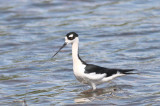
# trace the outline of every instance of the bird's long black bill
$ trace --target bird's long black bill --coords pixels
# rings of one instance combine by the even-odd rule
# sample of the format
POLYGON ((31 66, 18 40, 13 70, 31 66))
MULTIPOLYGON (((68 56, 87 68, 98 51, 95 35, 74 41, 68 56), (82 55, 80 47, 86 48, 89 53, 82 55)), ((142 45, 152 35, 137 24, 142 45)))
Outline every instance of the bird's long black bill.
POLYGON ((64 43, 60 48, 52 57, 52 58, 57 54, 58 54, 59 51, 67 45, 67 43, 64 43))

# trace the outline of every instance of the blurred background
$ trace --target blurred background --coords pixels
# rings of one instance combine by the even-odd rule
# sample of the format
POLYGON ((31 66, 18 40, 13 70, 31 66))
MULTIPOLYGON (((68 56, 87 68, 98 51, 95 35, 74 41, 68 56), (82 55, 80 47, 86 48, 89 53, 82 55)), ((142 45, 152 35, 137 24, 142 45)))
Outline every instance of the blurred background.
POLYGON ((26 104, 30 106, 68 105, 88 104, 107 105, 159 105, 160 103, 160 57, 160 0, 0 0, 0 106, 20 106, 26 104), (103 92, 85 94, 82 92, 91 88, 86 85, 80 84, 74 77, 72 69, 71 46, 68 46, 61 51, 55 58, 51 60, 52 56, 64 42, 64 36, 70 31, 74 31, 79 34, 80 42, 80 46, 79 46, 81 58, 87 62, 110 68, 129 68, 137 69, 139 74, 122 77, 116 79, 108 83, 99 86, 103 92))

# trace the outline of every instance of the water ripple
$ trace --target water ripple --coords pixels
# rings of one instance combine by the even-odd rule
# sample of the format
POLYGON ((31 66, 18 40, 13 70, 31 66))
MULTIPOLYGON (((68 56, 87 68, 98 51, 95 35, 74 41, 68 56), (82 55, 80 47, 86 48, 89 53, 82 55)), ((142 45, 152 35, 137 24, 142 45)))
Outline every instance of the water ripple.
POLYGON ((160 101, 159 78, 160 60, 160 49, 159 45, 160 40, 159 36, 160 32, 160 13, 159 0, 118 0, 106 1, 102 0, 98 1, 94 0, 33 0, 19 0, 9 1, 0 1, 0 15, 0 66, 0 105, 21 105, 26 103, 28 105, 80 105, 78 104, 90 105, 94 104, 101 105, 159 105, 160 101), (100 89, 95 93, 83 93, 90 87, 80 84, 75 78, 72 71, 72 66, 71 49, 69 45, 60 52, 55 59, 51 59, 51 57, 64 42, 63 36, 70 31, 74 31, 78 33, 80 38, 80 52, 82 59, 88 62, 111 68, 132 68, 137 69, 139 74, 122 77, 107 83, 98 87, 100 89))

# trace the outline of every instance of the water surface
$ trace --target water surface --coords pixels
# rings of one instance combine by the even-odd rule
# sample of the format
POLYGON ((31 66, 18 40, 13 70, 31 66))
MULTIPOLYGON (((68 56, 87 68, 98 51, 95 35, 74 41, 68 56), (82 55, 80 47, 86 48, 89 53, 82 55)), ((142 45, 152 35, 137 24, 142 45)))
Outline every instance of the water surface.
POLYGON ((4 0, 6 1, 0 0, 0 71, 0 105, 6 106, 21 105, 26 101, 27 105, 32 106, 69 105, 87 104, 116 105, 160 105, 160 48, 160 0, 99 0, 21 0, 4 0), (74 31, 78 33, 80 38, 80 55, 82 59, 89 63, 111 68, 126 68, 137 69, 139 74, 122 77, 116 79, 108 83, 98 86, 99 90, 94 93, 85 93, 85 91, 91 88, 89 86, 80 84, 74 77, 72 69, 71 46, 68 46, 51 61, 51 57, 63 43, 65 34, 71 31, 74 31))

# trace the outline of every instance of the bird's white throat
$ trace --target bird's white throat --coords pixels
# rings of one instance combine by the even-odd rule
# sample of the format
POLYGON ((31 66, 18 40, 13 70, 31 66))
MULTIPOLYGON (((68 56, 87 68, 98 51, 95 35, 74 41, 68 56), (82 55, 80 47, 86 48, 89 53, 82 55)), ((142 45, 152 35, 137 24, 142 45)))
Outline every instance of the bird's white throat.
POLYGON ((79 68, 83 66, 83 64, 80 59, 79 56, 78 52, 79 54, 78 49, 79 51, 78 47, 79 49, 79 40, 80 39, 76 38, 72 45, 72 52, 73 66, 74 70, 76 67, 80 67, 79 68))
POLYGON ((79 45, 77 44, 79 44, 79 40, 78 37, 74 43, 73 41, 72 48, 72 52, 73 66, 77 65, 75 66, 82 64, 78 56, 78 49, 79 45))
POLYGON ((78 49, 79 44, 78 46, 79 43, 79 39, 77 37, 76 40, 73 42, 72 47, 72 53, 73 63, 73 67, 74 75, 76 76, 77 80, 78 80, 83 83, 84 82, 85 82, 83 79, 85 69, 86 65, 84 65, 80 59, 78 52, 79 54, 78 49))

